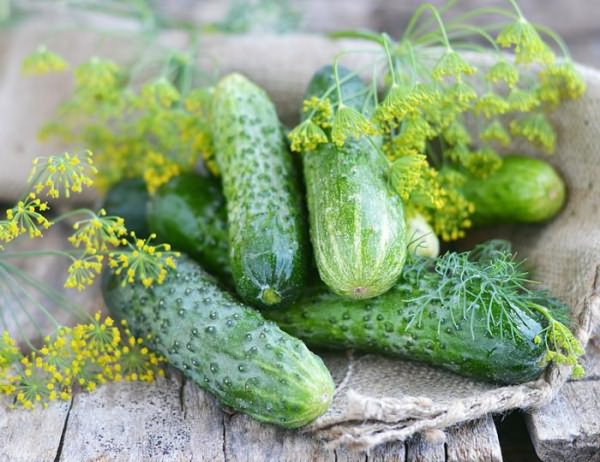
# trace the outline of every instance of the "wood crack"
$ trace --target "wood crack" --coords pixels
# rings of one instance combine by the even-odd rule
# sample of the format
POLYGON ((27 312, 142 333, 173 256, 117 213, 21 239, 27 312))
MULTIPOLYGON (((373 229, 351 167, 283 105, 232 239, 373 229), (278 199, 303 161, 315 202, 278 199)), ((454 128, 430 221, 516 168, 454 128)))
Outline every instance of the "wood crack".
POLYGON ((64 441, 71 410, 73 406, 74 401, 74 397, 71 397, 70 404, 69 402, 69 407, 66 414, 65 419, 60 438, 59 443, 55 457, 53 462, 59 462, 61 457, 62 449, 63 449, 64 441))

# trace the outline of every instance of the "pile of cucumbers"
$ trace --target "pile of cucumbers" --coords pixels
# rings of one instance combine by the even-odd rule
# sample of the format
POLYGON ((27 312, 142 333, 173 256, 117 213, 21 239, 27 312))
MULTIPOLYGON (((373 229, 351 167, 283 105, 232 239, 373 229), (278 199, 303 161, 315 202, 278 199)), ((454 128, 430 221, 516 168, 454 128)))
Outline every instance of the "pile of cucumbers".
MULTIPOLYGON (((223 77, 214 90, 210 109, 218 178, 187 172, 173 179, 148 198, 135 180, 120 185, 110 193, 106 208, 126 218, 133 212, 138 234, 151 231, 183 253, 163 284, 150 287, 122 284, 116 275, 104 274, 103 291, 107 306, 117 318, 126 319, 136 334, 149 338, 153 348, 200 386, 215 395, 222 403, 262 421, 290 428, 304 426, 329 409, 335 387, 331 376, 321 359, 306 348, 353 349, 428 362, 471 377, 503 383, 520 383, 540 375, 545 351, 537 339, 545 328, 544 320, 527 307, 539 301, 540 294, 521 293, 521 286, 489 287, 479 281, 491 267, 489 247, 465 254, 448 253, 437 259, 410 255, 411 234, 400 198, 389 185, 385 161, 377 151, 378 138, 350 140, 340 148, 328 142, 301 156, 292 156, 273 103, 264 91, 240 74, 223 77), (146 210, 146 218, 139 218, 138 210, 146 210), (505 323, 489 322, 507 316, 505 323)), ((463 185, 464 195, 475 204, 477 224, 544 221, 559 211, 565 199, 565 186, 556 172, 545 162, 519 156, 509 156, 498 171, 484 181, 472 178, 463 185)), ((343 104, 369 112, 362 80, 341 67, 343 104)), ((335 81, 330 65, 318 71, 308 86, 306 97, 323 96, 335 81)), ((507 266, 496 280, 510 279, 510 250, 502 249, 490 253, 505 259, 507 266)), ((329 92, 332 104, 336 103, 336 92, 329 92)))

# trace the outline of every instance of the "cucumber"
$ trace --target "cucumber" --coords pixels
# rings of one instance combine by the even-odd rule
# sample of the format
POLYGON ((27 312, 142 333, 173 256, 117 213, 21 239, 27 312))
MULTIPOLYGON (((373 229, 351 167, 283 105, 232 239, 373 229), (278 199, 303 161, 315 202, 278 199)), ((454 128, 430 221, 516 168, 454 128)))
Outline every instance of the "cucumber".
POLYGON ((543 339, 545 320, 535 309, 536 304, 553 305, 546 294, 521 291, 518 267, 510 253, 493 249, 492 253, 476 251, 483 257, 479 262, 469 259, 476 255, 448 253, 435 261, 422 257, 407 265, 398 283, 389 292, 370 300, 348 300, 318 288, 293 305, 279 311, 266 313, 269 318, 276 321, 283 330, 305 341, 309 348, 350 349, 427 362, 466 376, 505 384, 526 382, 539 376, 542 372, 546 352, 543 339))
POLYGON ((225 202, 219 182, 215 178, 202 176, 194 173, 186 173, 172 179, 157 191, 148 204, 148 221, 151 231, 157 234, 161 240, 169 243, 176 249, 192 257, 210 272, 229 282, 232 280, 229 264, 225 202))
POLYGON ((295 170, 274 106, 264 91, 239 74, 231 74, 221 80, 215 89, 211 106, 216 161, 222 177, 223 187, 227 203, 227 215, 230 264, 237 293, 246 302, 264 307, 284 304, 298 297, 306 279, 309 254, 307 228, 304 219, 302 199, 295 170))
POLYGON ((134 231, 138 237, 144 238, 150 234, 149 228, 147 222, 146 209, 149 198, 145 183, 143 179, 134 178, 121 181, 112 186, 108 191, 104 200, 103 207, 109 215, 119 216, 125 220, 125 225, 129 231, 134 231))
POLYGON ((475 212, 472 218, 474 225, 485 225, 519 223, 538 223, 551 219, 560 211, 564 204, 566 196, 566 188, 564 182, 556 171, 551 165, 544 161, 523 156, 511 155, 504 158, 500 169, 484 179, 469 177, 461 189, 465 197, 475 205, 475 212))
POLYGON ((165 356, 171 365, 179 369, 202 388, 213 394, 221 403, 249 415, 258 420, 290 428, 300 427, 310 422, 327 410, 332 400, 334 385, 330 374, 320 358, 309 351, 301 341, 283 332, 273 323, 265 320, 257 311, 242 304, 217 286, 214 278, 206 273, 197 263, 183 256, 177 260, 177 270, 170 272, 163 284, 146 289, 141 284, 123 285, 120 278, 105 273, 103 280, 103 296, 110 311, 117 319, 126 319, 134 334, 148 339, 151 348, 165 356))
MULTIPOLYGON (((387 161, 367 139, 355 141, 348 140, 341 149, 330 143, 320 145, 316 150, 302 153, 310 226, 310 235, 320 276, 330 289, 337 294, 356 299, 371 298, 387 291, 400 275, 405 258, 407 245, 403 205, 399 197, 390 186, 386 177, 387 161)), ((370 103, 364 97, 366 87, 358 77, 349 77, 350 71, 340 66, 339 75, 344 82, 341 87, 344 104, 362 110, 370 103)), ((324 94, 334 82, 332 66, 326 66, 314 75, 305 95, 306 99, 324 94)), ((338 100, 334 91, 329 97, 334 105, 338 100)), ((372 140, 376 145, 379 140, 372 140)))

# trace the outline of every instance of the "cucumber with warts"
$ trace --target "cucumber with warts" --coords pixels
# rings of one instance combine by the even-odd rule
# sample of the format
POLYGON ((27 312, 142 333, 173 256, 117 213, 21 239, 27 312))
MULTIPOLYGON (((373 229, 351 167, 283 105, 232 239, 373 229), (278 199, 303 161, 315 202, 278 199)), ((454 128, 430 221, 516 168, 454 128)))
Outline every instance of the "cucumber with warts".
MULTIPOLYGON (((354 299, 371 298, 388 290, 400 275, 407 251, 406 233, 402 202, 390 185, 386 175, 387 161, 377 148, 378 139, 349 140, 340 148, 331 143, 322 144, 314 150, 302 153, 309 214, 310 235, 320 276, 333 292, 354 299)), ((349 70, 340 66, 341 92, 344 104, 368 112, 370 101, 364 96, 368 87, 356 76, 352 76, 349 70)), ((305 99, 323 96, 334 84, 334 72, 331 66, 326 66, 314 75, 305 94, 305 99)), ((332 105, 337 103, 336 91, 329 94, 332 105)))
POLYGON ((303 211, 302 197, 292 159, 274 107, 265 92, 240 74, 232 74, 222 79, 216 87, 212 100, 212 124, 216 160, 222 179, 227 208, 230 264, 236 289, 241 298, 249 303, 264 307, 286 304, 298 296, 306 280, 309 257, 307 228, 303 211))
POLYGON ((206 273, 199 265, 190 259, 183 256, 177 259, 177 270, 169 273, 164 283, 147 289, 141 284, 123 285, 118 277, 105 272, 103 280, 103 296, 110 311, 117 319, 126 319, 134 334, 148 339, 149 346, 166 357, 170 364, 179 369, 202 388, 213 394, 221 403, 249 415, 258 420, 290 428, 300 427, 310 422, 327 410, 332 400, 334 385, 330 374, 320 358, 309 351, 301 341, 285 333, 270 321, 265 321, 259 312, 239 302, 217 285, 214 278, 206 273))
POLYGON ((351 349, 426 362, 469 377, 506 384, 526 382, 540 376, 548 358, 559 358, 569 364, 576 364, 576 357, 583 351, 567 327, 557 321, 564 315, 553 313, 558 309, 565 311, 565 307, 543 292, 529 290, 524 287, 527 275, 520 270, 511 253, 491 242, 468 253, 448 253, 435 260, 421 257, 406 265, 399 281, 389 292, 370 300, 347 300, 319 288, 293 305, 279 311, 267 313, 283 330, 303 340, 310 348, 351 349))
POLYGON ((218 181, 212 177, 202 176, 195 173, 185 173, 172 179, 160 188, 151 198, 148 204, 148 221, 151 231, 180 251, 192 257, 211 273, 217 275, 224 280, 231 282, 231 274, 229 263, 225 201, 218 181))

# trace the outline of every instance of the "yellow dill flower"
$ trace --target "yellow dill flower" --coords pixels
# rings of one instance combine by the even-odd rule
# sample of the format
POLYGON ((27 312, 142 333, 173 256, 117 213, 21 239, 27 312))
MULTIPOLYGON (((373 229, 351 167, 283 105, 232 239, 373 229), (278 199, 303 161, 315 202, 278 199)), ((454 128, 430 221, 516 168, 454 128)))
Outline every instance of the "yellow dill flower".
POLYGON ((336 110, 332 126, 331 136, 332 142, 339 147, 343 146, 348 138, 360 138, 364 136, 377 135, 379 130, 371 123, 367 117, 352 107, 340 103, 336 110))
POLYGON ((535 91, 528 91, 517 88, 513 88, 510 92, 507 100, 510 107, 510 111, 528 112, 536 108, 540 105, 540 101, 535 91))
POLYGON ((444 158, 455 164, 463 165, 471 152, 468 145, 463 143, 458 143, 445 149, 443 153, 444 158))
POLYGON ((300 152, 311 151, 317 148, 321 144, 329 142, 327 136, 321 127, 315 123, 314 123, 312 119, 307 119, 301 123, 289 132, 288 137, 291 143, 291 150, 295 152, 300 152))
POLYGON ((510 126, 510 131, 513 136, 520 136, 526 139, 535 146, 539 147, 549 153, 554 151, 556 143, 556 134, 553 128, 544 114, 540 113, 533 113, 511 121, 510 126))
POLYGON ((483 179, 492 174, 500 168, 502 164, 502 159, 493 149, 486 147, 470 153, 469 155, 465 157, 462 164, 469 173, 474 176, 483 179))
POLYGON ((41 45, 31 54, 25 58, 22 64, 22 72, 27 75, 41 75, 54 72, 60 72, 66 70, 68 66, 67 62, 59 55, 50 51, 43 45, 41 45))
POLYGON ((554 53, 542 39, 534 25, 521 16, 519 19, 507 25, 498 35, 496 39, 497 43, 501 46, 507 48, 514 46, 516 55, 516 62, 526 64, 536 62, 548 64, 553 62, 555 58, 554 53))
POLYGON ((474 109, 475 113, 484 115, 487 118, 497 115, 505 114, 510 108, 509 103, 499 95, 492 92, 488 92, 480 97, 475 104, 474 109))
POLYGON ((72 264, 67 269, 68 276, 64 285, 65 288, 74 288, 81 291, 94 283, 96 276, 100 274, 102 270, 102 263, 105 256, 99 255, 87 255, 77 259, 74 259, 72 264))
POLYGON ((411 86, 397 84, 393 84, 390 88, 386 96, 383 101, 379 103, 375 111, 374 119, 382 130, 383 132, 388 133, 396 127, 407 117, 415 117, 419 115, 421 111, 427 111, 436 102, 439 97, 436 91, 422 84, 411 86))
POLYGON ((161 365, 165 362, 165 358, 152 352, 145 346, 142 338, 137 338, 133 336, 129 329, 125 326, 124 339, 125 346, 121 347, 121 352, 119 358, 120 372, 125 381, 133 381, 138 380, 146 382, 150 382, 154 381, 156 377, 165 375, 161 365))
POLYGON ((71 192, 80 193, 84 186, 90 187, 93 183, 91 176, 97 173, 96 169, 93 162, 93 156, 90 151, 86 151, 78 154, 74 154, 65 153, 59 156, 41 157, 36 158, 33 162, 33 167, 28 180, 33 186, 36 193, 39 194, 47 189, 46 193, 49 197, 56 198, 60 197, 61 193, 69 199, 71 192))
POLYGON ((440 59, 432 69, 431 75, 434 80, 442 81, 446 77, 453 77, 456 79, 460 79, 462 75, 472 75, 476 73, 477 69, 469 64, 453 49, 449 48, 444 53, 440 59))
POLYGON ((106 211, 102 209, 96 214, 88 211, 93 217, 77 221, 73 226, 74 232, 68 239, 73 246, 79 248, 82 244, 86 251, 91 254, 101 251, 107 250, 109 246, 116 247, 122 244, 124 238, 127 234, 127 230, 123 218, 115 216, 106 216, 106 211))
POLYGON ((51 226, 51 222, 46 219, 40 212, 46 212, 49 208, 47 204, 36 197, 35 193, 31 192, 26 198, 20 201, 12 208, 6 211, 6 216, 10 223, 8 226, 8 233, 14 237, 21 234, 28 233, 30 238, 41 237, 42 233, 41 229, 47 229, 51 226))
POLYGON ((0 370, 6 369, 15 363, 19 362, 22 358, 22 354, 18 348, 15 340, 10 336, 9 332, 5 330, 0 338, 0 370))
POLYGON ((585 92, 587 86, 571 62, 561 63, 547 66, 539 72, 538 76, 540 84, 538 91, 538 95, 540 100, 553 106, 559 104, 562 100, 579 99, 585 92))
POLYGON ((182 170, 180 165, 162 154, 155 152, 150 152, 148 155, 143 176, 150 194, 154 194, 159 187, 166 183, 172 178, 181 174, 182 170))
POLYGON ((443 206, 435 210, 432 216, 432 225, 436 234, 442 238, 445 242, 457 240, 465 236, 465 230, 469 229, 472 225, 470 218, 475 209, 473 204, 464 198, 462 194, 453 189, 445 189, 443 206))
POLYGON ((477 92, 473 88, 473 87, 467 84, 462 81, 458 81, 453 85, 449 87, 445 96, 448 98, 449 103, 454 105, 454 114, 468 110, 477 98, 477 92))
POLYGON ((468 145, 471 141, 471 137, 468 132, 464 124, 456 120, 447 127, 442 131, 443 138, 448 144, 453 145, 461 144, 464 145, 468 145))
POLYGON ((403 200, 408 200, 412 192, 423 185, 423 179, 424 173, 429 166, 425 155, 414 153, 407 153, 409 154, 397 157, 390 166, 389 174, 391 185, 403 200))
POLYGON ((479 136, 482 141, 493 142, 497 142, 504 146, 509 146, 511 139, 509 134, 502 123, 496 118, 492 123, 487 126, 483 131, 481 131, 479 136))
POLYGON ((157 105, 166 108, 172 107, 174 103, 178 102, 181 98, 179 91, 166 78, 162 77, 154 81, 143 85, 140 94, 140 101, 143 106, 153 107, 157 105))
POLYGON ((519 81, 519 72, 516 66, 504 60, 500 60, 489 68, 485 76, 486 80, 494 84, 501 82, 503 82, 510 88, 515 87, 519 81))
POLYGON ((130 234, 134 243, 126 242, 127 250, 118 250, 109 254, 109 266, 116 275, 123 275, 123 285, 128 283, 133 284, 139 281, 146 287, 150 287, 155 283, 159 285, 163 283, 169 270, 175 269, 176 265, 174 259, 180 255, 178 252, 172 252, 170 245, 166 244, 151 245, 151 241, 156 238, 156 234, 151 234, 148 239, 138 239, 133 231, 130 234))
POLYGON ((329 99, 321 99, 313 95, 310 99, 303 101, 303 113, 309 115, 309 117, 315 124, 324 129, 331 128, 332 124, 333 109, 329 99))
POLYGON ((116 92, 123 81, 122 73, 118 65, 109 60, 93 57, 91 60, 78 66, 75 72, 75 83, 77 93, 83 96, 91 97, 94 101, 99 102, 103 100, 112 99, 116 96, 116 92))

